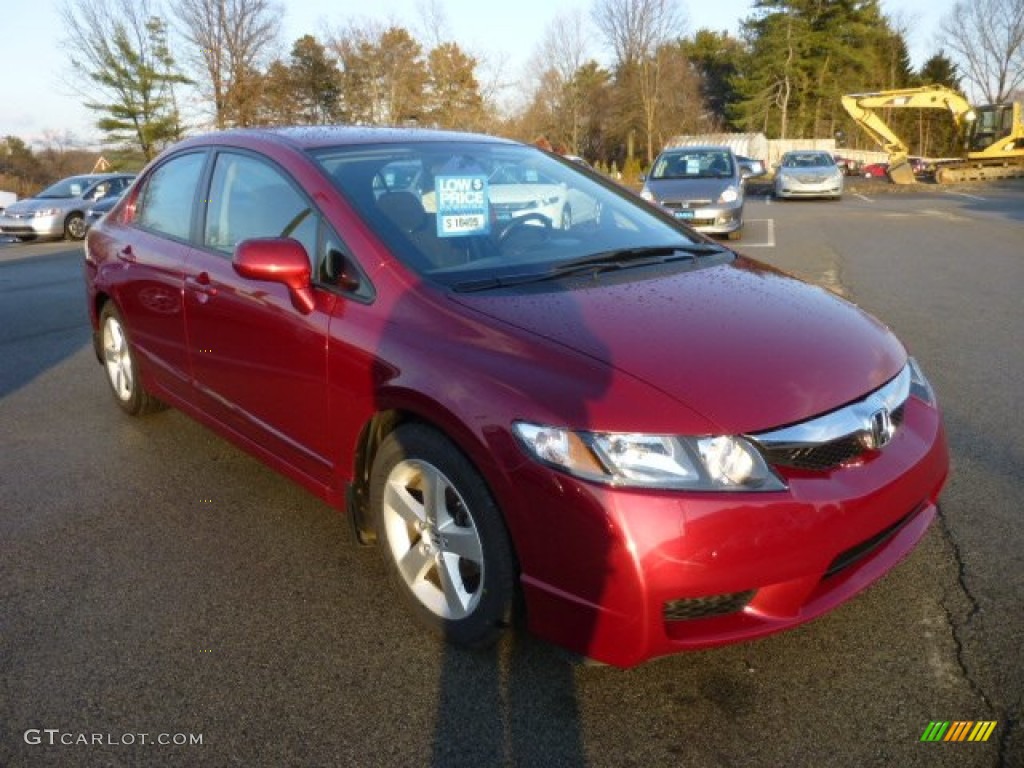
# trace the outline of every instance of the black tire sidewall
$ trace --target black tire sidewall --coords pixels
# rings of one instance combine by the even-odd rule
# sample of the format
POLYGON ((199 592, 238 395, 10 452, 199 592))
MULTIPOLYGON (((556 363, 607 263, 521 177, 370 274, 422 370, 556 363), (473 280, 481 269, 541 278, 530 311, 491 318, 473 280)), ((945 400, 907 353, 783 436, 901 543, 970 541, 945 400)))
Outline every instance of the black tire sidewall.
POLYGON ((66 218, 64 226, 64 232, 66 239, 77 241, 83 240, 85 236, 84 221, 84 215, 77 213, 73 213, 66 218), (73 222, 77 222, 81 223, 83 230, 81 235, 75 235, 72 230, 73 222))
POLYGON ((407 424, 397 428, 384 439, 375 457, 371 475, 370 502, 377 531, 378 545, 392 581, 407 600, 420 623, 452 643, 473 648, 490 646, 511 622, 515 593, 516 571, 508 534, 501 515, 481 474, 458 448, 440 432, 421 424, 407 424), (419 601, 399 574, 392 553, 383 517, 383 496, 386 480, 395 467, 404 460, 421 460, 436 467, 455 487, 465 503, 480 538, 484 561, 483 593, 473 613, 461 620, 449 620, 436 615, 419 601))

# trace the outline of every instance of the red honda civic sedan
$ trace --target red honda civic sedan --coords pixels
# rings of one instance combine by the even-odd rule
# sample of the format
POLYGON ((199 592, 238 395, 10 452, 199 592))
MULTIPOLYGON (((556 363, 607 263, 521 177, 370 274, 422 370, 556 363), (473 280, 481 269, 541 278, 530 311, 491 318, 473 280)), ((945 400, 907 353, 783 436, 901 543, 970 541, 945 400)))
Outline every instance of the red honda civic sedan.
POLYGON ((942 422, 931 387, 917 364, 887 327, 843 299, 744 257, 708 239, 587 169, 518 142, 461 133, 331 127, 227 132, 185 140, 152 161, 118 205, 87 236, 84 267, 95 348, 119 407, 135 416, 167 404, 185 412, 351 516, 360 539, 378 546, 420 622, 458 644, 477 647, 493 642, 521 611, 533 633, 593 659, 625 667, 665 654, 754 638, 806 622, 845 601, 885 574, 915 546, 931 522, 949 466, 942 422))

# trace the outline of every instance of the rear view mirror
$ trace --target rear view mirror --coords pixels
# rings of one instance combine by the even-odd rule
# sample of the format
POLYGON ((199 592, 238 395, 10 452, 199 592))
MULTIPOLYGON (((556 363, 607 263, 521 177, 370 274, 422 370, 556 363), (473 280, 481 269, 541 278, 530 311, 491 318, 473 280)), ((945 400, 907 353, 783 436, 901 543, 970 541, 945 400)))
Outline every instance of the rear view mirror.
POLYGON ((236 248, 233 264, 235 271, 244 278, 279 283, 287 287, 293 304, 303 314, 309 314, 314 307, 311 279, 311 269, 308 256, 302 244, 292 238, 255 238, 241 241, 236 248))

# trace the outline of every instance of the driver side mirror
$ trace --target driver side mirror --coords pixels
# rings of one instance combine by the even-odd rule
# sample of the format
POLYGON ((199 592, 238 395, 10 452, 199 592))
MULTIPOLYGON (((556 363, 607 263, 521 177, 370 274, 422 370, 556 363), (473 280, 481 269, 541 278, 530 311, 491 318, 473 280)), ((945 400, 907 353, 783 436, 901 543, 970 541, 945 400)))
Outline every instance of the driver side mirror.
POLYGON ((293 306, 304 314, 309 314, 315 307, 311 281, 311 270, 309 258, 302 244, 292 238, 252 238, 241 242, 237 245, 233 261, 234 270, 243 278, 279 283, 287 287, 293 306))

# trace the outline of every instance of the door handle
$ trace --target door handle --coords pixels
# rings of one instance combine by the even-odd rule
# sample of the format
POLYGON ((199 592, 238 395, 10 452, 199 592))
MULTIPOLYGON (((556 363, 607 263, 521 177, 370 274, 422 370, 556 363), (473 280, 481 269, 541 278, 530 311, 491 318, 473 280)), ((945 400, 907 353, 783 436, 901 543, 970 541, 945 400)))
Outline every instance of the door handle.
POLYGON ((186 276, 185 283, 188 288, 198 293, 208 296, 215 296, 217 293, 217 288, 212 285, 208 272, 202 272, 194 276, 186 276))

